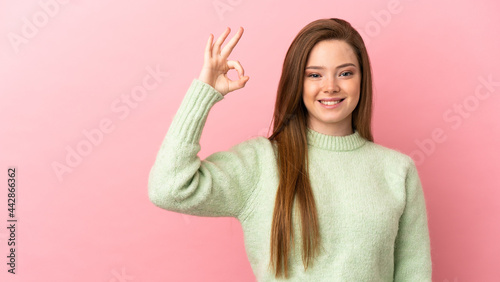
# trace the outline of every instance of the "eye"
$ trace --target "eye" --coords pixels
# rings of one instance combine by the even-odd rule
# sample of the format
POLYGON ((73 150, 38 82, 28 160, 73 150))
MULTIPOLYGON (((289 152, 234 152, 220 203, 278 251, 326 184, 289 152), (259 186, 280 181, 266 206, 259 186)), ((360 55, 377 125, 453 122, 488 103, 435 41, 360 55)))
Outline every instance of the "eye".
POLYGON ((319 74, 313 73, 312 73, 307 76, 309 77, 318 78, 319 76, 319 74))
POLYGON ((344 75, 344 74, 348 74, 349 75, 345 75, 346 76, 351 76, 354 74, 350 71, 346 71, 342 73, 341 72, 341 76, 344 76, 344 75))

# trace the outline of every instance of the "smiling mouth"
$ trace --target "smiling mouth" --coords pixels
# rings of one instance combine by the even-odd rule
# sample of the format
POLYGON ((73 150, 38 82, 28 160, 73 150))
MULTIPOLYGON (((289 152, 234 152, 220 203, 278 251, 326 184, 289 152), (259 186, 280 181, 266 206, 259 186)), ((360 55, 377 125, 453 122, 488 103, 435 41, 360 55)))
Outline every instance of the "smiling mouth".
POLYGON ((339 100, 333 101, 327 101, 319 100, 319 102, 325 105, 334 105, 339 103, 343 101, 344 100, 346 99, 344 98, 339 100))

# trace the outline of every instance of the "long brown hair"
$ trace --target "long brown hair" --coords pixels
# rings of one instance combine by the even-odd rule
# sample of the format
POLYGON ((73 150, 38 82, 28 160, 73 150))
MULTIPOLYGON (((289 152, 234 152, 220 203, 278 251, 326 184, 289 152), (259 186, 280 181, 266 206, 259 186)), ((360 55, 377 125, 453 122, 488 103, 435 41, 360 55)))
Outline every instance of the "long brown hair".
POLYGON ((273 133, 268 139, 275 142, 277 146, 277 160, 279 171, 279 184, 276 196, 271 233, 271 255, 270 264, 275 270, 275 277, 284 276, 288 279, 288 259, 290 252, 290 242, 296 244, 293 240, 292 209, 296 198, 300 211, 303 243, 302 254, 303 265, 306 270, 312 259, 318 255, 320 245, 319 222, 316 207, 308 174, 307 127, 308 112, 302 99, 304 74, 307 61, 312 48, 320 41, 332 39, 342 40, 349 44, 355 52, 362 73, 359 102, 352 114, 352 127, 365 139, 373 141, 371 130, 372 96, 372 83, 370 61, 364 43, 360 35, 347 21, 335 18, 329 19, 319 19, 308 24, 299 32, 291 44, 284 59, 282 74, 279 82, 273 120, 273 133))

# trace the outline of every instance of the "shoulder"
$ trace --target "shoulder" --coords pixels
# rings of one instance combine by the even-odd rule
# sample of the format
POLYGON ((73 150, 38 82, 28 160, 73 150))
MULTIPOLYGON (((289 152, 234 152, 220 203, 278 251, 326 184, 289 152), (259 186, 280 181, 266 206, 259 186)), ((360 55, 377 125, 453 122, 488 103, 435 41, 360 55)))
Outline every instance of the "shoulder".
POLYGON ((364 146, 368 153, 372 156, 381 164, 389 168, 393 168, 397 167, 407 173, 409 169, 414 169, 415 165, 414 160, 408 155, 395 148, 388 147, 369 141, 368 140, 364 146))

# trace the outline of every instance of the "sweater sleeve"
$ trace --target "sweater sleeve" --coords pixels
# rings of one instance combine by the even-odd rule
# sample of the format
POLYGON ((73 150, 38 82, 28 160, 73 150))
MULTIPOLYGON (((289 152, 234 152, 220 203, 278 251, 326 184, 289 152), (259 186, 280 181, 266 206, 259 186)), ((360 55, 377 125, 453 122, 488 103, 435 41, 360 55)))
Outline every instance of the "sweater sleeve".
POLYGON ((411 162, 407 172, 405 184, 406 186, 406 203, 404 211, 400 218, 398 233, 396 237, 394 255, 394 281, 398 282, 407 281, 427 281, 432 282, 432 268, 429 233, 425 199, 420 179, 414 161, 410 158, 411 162))
POLYGON ((247 200, 251 194, 260 174, 257 168, 259 159, 255 139, 248 140, 232 147, 227 151, 213 153, 204 160, 200 160, 198 153, 201 148, 199 143, 202 131, 211 107, 223 98, 222 94, 217 91, 211 86, 197 79, 194 79, 174 117, 157 155, 149 174, 148 191, 150 201, 157 206, 166 210, 193 215, 214 217, 219 216, 238 217, 244 209, 247 200))

